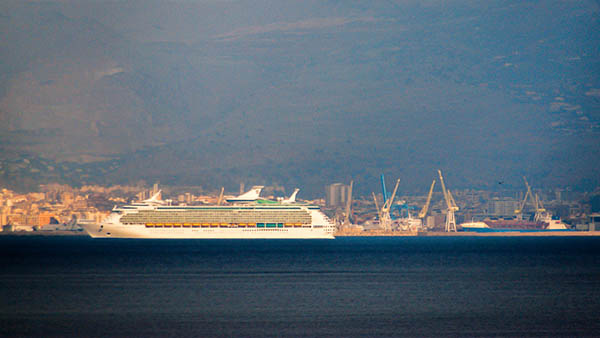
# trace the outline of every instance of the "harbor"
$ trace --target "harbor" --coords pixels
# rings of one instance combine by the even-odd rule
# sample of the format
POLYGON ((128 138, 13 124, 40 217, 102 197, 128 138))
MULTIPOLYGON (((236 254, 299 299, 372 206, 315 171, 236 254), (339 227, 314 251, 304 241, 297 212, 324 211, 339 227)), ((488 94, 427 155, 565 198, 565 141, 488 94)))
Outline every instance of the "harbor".
POLYGON ((511 193, 516 197, 508 197, 506 193, 491 194, 459 191, 448 189, 441 170, 437 170, 438 174, 429 187, 427 194, 416 197, 400 193, 399 185, 401 180, 397 179, 392 192, 388 193, 384 175, 381 175, 381 193, 371 192, 372 204, 363 198, 352 200, 353 181, 348 185, 337 183, 328 187, 326 203, 337 225, 336 236, 446 236, 506 237, 525 236, 529 237, 564 236, 598 236, 600 227, 600 213, 597 212, 598 206, 567 207, 561 191, 555 192, 554 199, 550 200, 551 196, 540 189, 533 189, 525 177, 523 179, 525 190, 511 193), (435 182, 439 182, 441 192, 434 192, 435 182))
POLYGON ((291 194, 286 194, 284 189, 277 190, 272 186, 254 186, 248 191, 242 182, 238 193, 225 193, 225 189, 209 191, 194 187, 160 187, 155 183, 150 189, 143 187, 98 187, 88 186, 80 189, 58 185, 41 186, 40 192, 20 194, 4 189, 0 195, 2 234, 57 235, 79 235, 87 233, 93 237, 180 238, 292 238, 345 237, 476 236, 480 237, 517 236, 539 237, 550 236, 597 236, 600 228, 600 214, 593 195, 568 194, 561 190, 547 191, 532 188, 524 177, 525 190, 508 193, 466 190, 449 190, 440 169, 424 195, 402 190, 398 178, 391 193, 386 188, 385 178, 381 174, 381 193, 372 192, 370 197, 353 195, 354 181, 347 185, 336 183, 325 187, 325 199, 304 199, 300 188, 295 188, 291 194))

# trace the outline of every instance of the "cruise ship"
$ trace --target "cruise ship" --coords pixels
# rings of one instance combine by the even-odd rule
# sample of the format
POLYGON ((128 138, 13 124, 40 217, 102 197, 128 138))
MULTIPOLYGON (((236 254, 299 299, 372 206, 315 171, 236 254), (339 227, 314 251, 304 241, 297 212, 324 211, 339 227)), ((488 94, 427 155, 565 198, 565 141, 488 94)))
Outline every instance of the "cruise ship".
POLYGON ((254 187, 249 192, 227 200, 235 204, 227 205, 178 206, 167 205, 158 198, 160 192, 148 200, 119 207, 115 206, 109 216, 99 224, 81 224, 85 231, 93 238, 154 238, 177 239, 266 239, 287 238, 291 239, 314 238, 334 238, 335 224, 321 211, 318 206, 296 203, 294 199, 295 193, 290 199, 279 201, 267 201, 258 199, 261 187, 254 187))

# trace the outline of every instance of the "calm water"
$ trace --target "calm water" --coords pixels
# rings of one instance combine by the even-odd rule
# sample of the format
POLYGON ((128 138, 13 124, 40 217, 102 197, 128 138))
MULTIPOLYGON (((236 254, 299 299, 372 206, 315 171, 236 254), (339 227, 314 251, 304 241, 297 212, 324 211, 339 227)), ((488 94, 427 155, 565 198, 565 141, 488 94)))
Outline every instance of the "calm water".
POLYGON ((1 237, 0 241, 0 336, 205 336, 241 336, 248 337, 305 336, 357 337, 372 336, 417 336, 438 337, 471 336, 569 336, 600 336, 600 238, 427 238, 351 238, 328 240, 98 240, 81 237, 1 237))

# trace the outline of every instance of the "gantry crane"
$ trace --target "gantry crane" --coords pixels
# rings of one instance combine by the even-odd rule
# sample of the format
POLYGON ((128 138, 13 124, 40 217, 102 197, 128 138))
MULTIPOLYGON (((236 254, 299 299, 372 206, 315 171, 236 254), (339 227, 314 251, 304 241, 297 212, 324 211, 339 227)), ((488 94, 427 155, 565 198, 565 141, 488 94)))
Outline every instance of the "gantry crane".
POLYGON ((455 212, 459 210, 450 191, 446 189, 443 178, 441 170, 438 170, 438 172, 445 200, 447 205, 447 209, 445 227, 445 232, 457 232, 455 216, 455 212))

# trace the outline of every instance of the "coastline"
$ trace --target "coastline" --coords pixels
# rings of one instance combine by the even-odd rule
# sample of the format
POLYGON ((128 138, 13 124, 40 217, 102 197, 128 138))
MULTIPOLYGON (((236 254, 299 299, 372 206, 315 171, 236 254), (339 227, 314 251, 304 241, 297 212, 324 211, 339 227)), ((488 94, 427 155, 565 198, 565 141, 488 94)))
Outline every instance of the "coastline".
MULTIPOLYGON (((373 231, 339 231, 334 234, 335 237, 417 237, 415 236, 424 237, 575 237, 600 236, 600 231, 562 231, 540 232, 486 232, 482 233, 474 232, 452 232, 432 231, 426 232, 408 231, 404 232, 400 231, 388 231, 377 230, 373 231)), ((13 232, 1 231, 0 236, 38 236, 42 237, 63 236, 90 237, 85 231, 19 231, 13 232)))
POLYGON ((41 237, 50 236, 85 236, 90 237, 85 231, 72 231, 59 230, 55 231, 0 231, 0 236, 43 236, 41 237))
POLYGON ((341 231, 334 234, 335 237, 372 237, 376 236, 383 237, 391 237, 402 236, 407 237, 418 236, 441 237, 557 237, 555 236, 564 237, 598 236, 600 236, 600 231, 559 231, 537 232, 461 232, 451 232, 435 231, 423 232, 409 231, 405 232, 397 231, 387 231, 377 230, 375 231, 357 231, 353 232, 349 231, 341 231))

